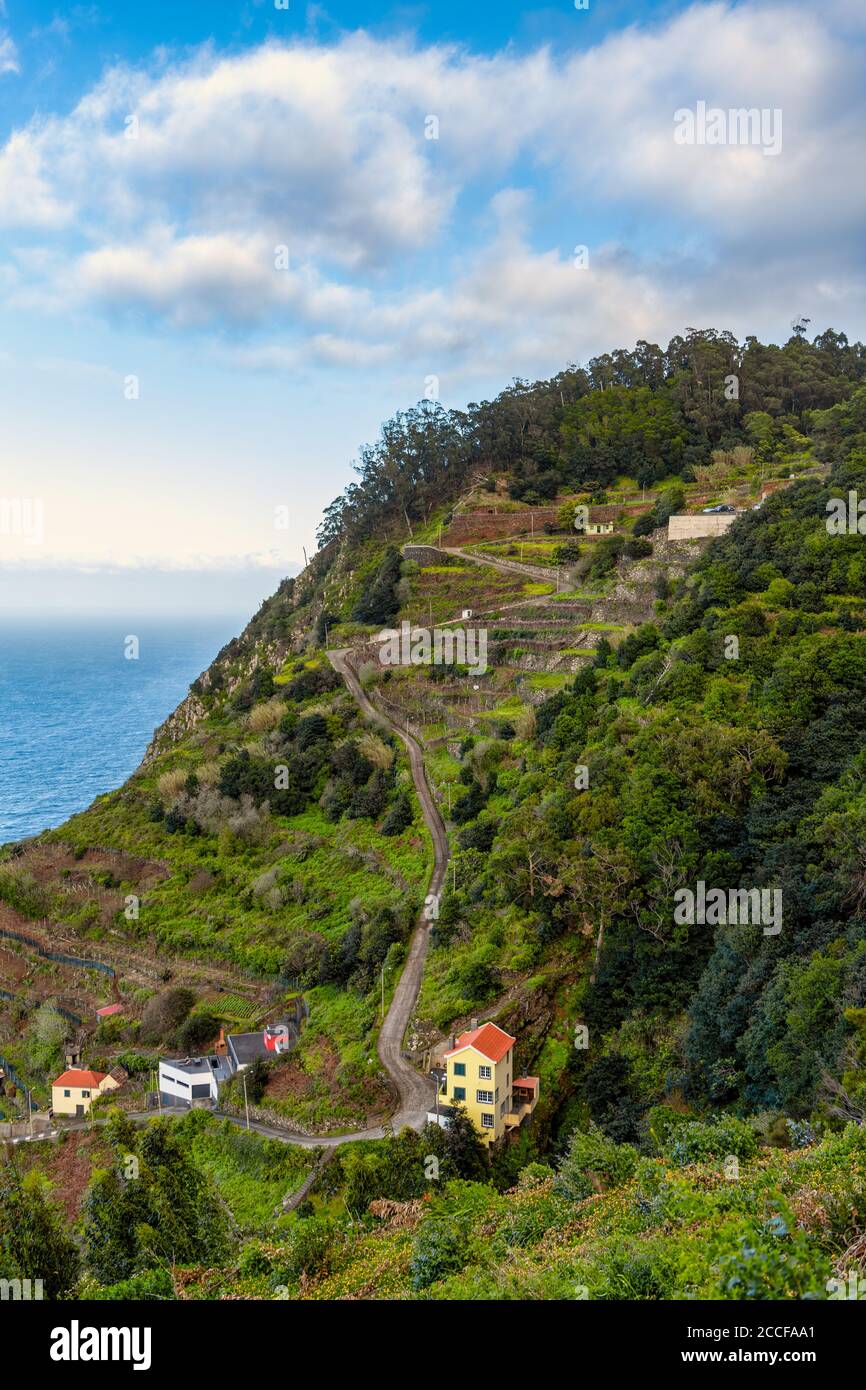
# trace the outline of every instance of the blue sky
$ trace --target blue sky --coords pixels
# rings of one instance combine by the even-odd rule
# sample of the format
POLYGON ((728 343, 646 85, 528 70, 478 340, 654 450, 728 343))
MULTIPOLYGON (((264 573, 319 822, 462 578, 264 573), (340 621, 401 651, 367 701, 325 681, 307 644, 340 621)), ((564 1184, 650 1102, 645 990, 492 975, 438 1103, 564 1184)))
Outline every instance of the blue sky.
POLYGON ((410 5, 231 3, 49 6, 0 0, 0 501, 40 503, 38 527, 10 511, 0 526, 0 600, 68 607, 187 593, 191 603, 265 594, 310 551, 320 511, 349 480, 356 451, 388 415, 431 392, 455 406, 608 349, 708 324, 783 341, 797 315, 862 337, 866 305, 863 258, 866 7, 858 0, 674 4, 605 0, 528 7, 509 3, 410 5), (676 142, 673 112, 702 103, 780 113, 780 149, 728 140, 720 147, 676 142), (586 270, 574 263, 577 245, 590 248, 586 270))

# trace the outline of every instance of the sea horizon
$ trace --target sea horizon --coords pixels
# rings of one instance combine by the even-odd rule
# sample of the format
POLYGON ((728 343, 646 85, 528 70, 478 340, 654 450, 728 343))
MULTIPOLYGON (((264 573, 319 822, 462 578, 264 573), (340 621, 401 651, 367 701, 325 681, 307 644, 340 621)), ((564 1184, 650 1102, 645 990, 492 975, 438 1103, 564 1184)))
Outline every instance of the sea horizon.
POLYGON ((186 696, 190 685, 248 620, 249 614, 152 613, 135 616, 108 611, 54 614, 21 609, 0 615, 0 845, 8 845, 58 826, 106 792, 122 784, 140 764, 154 731, 186 696))

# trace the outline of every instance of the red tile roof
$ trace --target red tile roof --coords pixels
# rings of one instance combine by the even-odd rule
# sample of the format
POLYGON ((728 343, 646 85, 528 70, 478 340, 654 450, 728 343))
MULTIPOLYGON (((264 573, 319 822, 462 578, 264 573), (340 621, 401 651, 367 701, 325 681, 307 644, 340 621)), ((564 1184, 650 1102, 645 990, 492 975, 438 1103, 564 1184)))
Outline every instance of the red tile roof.
POLYGON ((539 1077, 525 1076, 527 1077, 515 1078, 512 1083, 512 1087, 519 1087, 532 1090, 537 1091, 539 1087, 539 1077))
POLYGON ((64 1072, 51 1084, 57 1086, 93 1088, 97 1088, 105 1078, 106 1074, 90 1070, 72 1069, 64 1072))
POLYGON ((500 1061, 517 1040, 489 1021, 476 1029, 462 1034, 457 1038, 455 1047, 446 1053, 446 1057, 451 1056, 467 1047, 471 1046, 494 1062, 500 1061))

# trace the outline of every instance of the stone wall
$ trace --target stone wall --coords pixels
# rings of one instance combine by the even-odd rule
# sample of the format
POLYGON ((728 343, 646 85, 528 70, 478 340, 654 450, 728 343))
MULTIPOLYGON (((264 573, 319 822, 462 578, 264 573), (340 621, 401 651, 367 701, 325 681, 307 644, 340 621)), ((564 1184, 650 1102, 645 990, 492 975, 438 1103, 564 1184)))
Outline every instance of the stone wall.
POLYGON ((737 519, 737 513, 717 513, 704 515, 673 515, 668 520, 668 540, 691 540, 706 537, 715 537, 726 532, 737 519))
POLYGON ((444 545, 458 547, 468 540, 491 540, 521 534, 531 534, 534 529, 535 534, 543 535, 544 523, 556 523, 559 506, 550 506, 518 511, 495 512, 482 510, 454 515, 443 540, 444 545))
POLYGON ((456 566, 460 563, 452 556, 434 546, 408 543, 402 547, 401 553, 406 560, 417 562, 421 567, 434 566, 456 566))

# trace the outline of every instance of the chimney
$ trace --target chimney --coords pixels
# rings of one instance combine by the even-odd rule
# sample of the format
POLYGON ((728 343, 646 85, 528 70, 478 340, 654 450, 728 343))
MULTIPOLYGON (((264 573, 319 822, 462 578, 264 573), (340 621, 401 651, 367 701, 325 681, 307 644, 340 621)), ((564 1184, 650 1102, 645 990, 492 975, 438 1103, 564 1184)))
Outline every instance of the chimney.
POLYGON ((219 1036, 215 1048, 216 1053, 219 1055, 223 1055, 226 1053, 227 1047, 225 1039, 225 1031, 224 1026, 221 1025, 219 1031, 219 1036))
POLYGON ((478 1026, 478 1018, 472 1018, 471 1023, 471 1031, 477 1030, 478 1026))
POLYGON ((449 1038, 449 1050, 452 1051, 456 1048, 456 1035, 452 1033, 449 1038))

